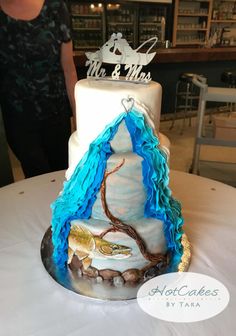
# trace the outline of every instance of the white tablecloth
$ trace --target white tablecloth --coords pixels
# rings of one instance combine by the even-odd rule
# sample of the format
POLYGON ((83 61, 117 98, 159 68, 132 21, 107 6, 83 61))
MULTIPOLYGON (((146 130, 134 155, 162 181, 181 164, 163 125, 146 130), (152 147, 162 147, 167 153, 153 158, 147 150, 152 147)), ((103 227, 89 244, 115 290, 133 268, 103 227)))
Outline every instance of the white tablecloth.
POLYGON ((172 323, 162 321, 148 315, 142 311, 135 300, 120 302, 108 302, 90 299, 76 294, 60 286, 48 275, 41 261, 40 252, 40 246, 43 235, 50 224, 51 211, 49 205, 54 200, 61 188, 64 177, 64 172, 52 173, 19 182, 0 189, 0 336, 73 336, 77 335, 90 336, 124 335, 141 336, 168 336, 172 335, 185 336, 205 335, 209 336, 236 335, 236 265, 235 261, 236 251, 236 189, 211 180, 180 172, 171 171, 171 186, 174 196, 181 200, 185 219, 185 230, 192 244, 193 254, 189 271, 202 273, 213 277, 222 282, 228 288, 231 298, 229 305, 222 313, 208 320, 192 323, 172 323))

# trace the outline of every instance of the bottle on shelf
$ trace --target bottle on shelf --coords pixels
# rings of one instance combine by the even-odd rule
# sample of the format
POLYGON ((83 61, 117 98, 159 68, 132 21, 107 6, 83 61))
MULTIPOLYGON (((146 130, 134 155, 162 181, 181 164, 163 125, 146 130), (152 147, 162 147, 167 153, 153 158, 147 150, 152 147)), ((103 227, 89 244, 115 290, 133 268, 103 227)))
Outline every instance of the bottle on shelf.
POLYGON ((218 20, 219 13, 219 9, 218 2, 217 4, 214 0, 213 3, 212 16, 212 20, 218 20))
POLYGON ((165 17, 162 17, 161 20, 161 42, 163 43, 165 40, 165 30, 166 22, 165 17))
POLYGON ((233 9, 232 14, 232 19, 235 20, 236 20, 236 2, 235 0, 233 9))

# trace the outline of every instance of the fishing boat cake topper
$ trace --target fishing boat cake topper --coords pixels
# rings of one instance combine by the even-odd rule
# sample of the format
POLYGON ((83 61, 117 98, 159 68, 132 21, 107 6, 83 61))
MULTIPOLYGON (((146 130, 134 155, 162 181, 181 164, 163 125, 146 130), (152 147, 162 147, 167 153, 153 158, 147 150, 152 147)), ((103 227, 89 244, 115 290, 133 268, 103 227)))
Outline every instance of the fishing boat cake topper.
POLYGON ((150 63, 156 54, 156 52, 151 52, 151 51, 158 41, 158 37, 153 37, 144 42, 136 49, 132 49, 125 38, 124 39, 121 33, 113 33, 108 41, 98 50, 94 52, 85 52, 87 59, 86 66, 89 66, 87 73, 87 78, 103 79, 112 80, 120 80, 121 65, 124 65, 124 70, 127 71, 125 78, 126 81, 132 82, 143 83, 147 83, 151 80, 151 76, 150 72, 146 73, 141 71, 144 66, 150 63), (102 63, 116 64, 112 72, 110 77, 106 76, 106 72, 105 68, 102 68, 102 63), (141 52, 141 50, 146 44, 148 45, 151 43, 150 47, 148 48, 146 52, 141 52))

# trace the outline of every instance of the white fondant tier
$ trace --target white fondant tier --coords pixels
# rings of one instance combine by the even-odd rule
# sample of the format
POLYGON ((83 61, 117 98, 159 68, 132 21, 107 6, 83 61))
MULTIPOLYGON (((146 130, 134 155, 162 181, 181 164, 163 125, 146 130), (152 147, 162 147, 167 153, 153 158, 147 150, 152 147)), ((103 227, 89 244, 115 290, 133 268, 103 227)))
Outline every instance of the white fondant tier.
POLYGON ((105 127, 115 119, 119 115, 125 111, 122 100, 131 97, 135 100, 135 104, 139 104, 139 107, 143 107, 154 126, 156 132, 158 132, 159 126, 161 104, 162 90, 161 85, 153 81, 147 84, 140 84, 118 81, 112 81, 89 79, 85 79, 78 81, 75 87, 76 112, 77 126, 77 132, 73 136, 73 140, 69 141, 69 170, 68 175, 70 176, 75 167, 85 153, 88 149, 91 142, 96 139, 99 134, 103 131, 105 127), (70 147, 74 145, 76 142, 76 154, 70 147))
MULTIPOLYGON (((143 158, 140 156, 132 152, 132 145, 129 134, 124 122, 123 121, 120 125, 114 138, 111 142, 111 146, 114 152, 107 161, 106 171, 110 172, 122 164, 122 165, 118 170, 107 177, 106 184, 106 201, 109 209, 114 216, 125 221, 136 220, 143 217, 145 204, 147 196, 143 182, 142 165, 143 158)), ((101 193, 98 191, 97 198, 92 209, 92 217, 101 220, 108 220, 102 206, 101 193)), ((168 140, 165 136, 161 136, 162 141, 166 139, 165 146, 168 146, 168 140)), ((70 150, 74 147, 70 143, 70 150)), ((75 154, 77 148, 74 148, 74 154, 75 154)))
MULTIPOLYGON (((108 242, 118 245, 122 245, 131 249, 131 255, 127 257, 127 254, 122 257, 121 253, 119 256, 103 256, 99 251, 99 247, 94 245, 93 250, 90 251, 89 256, 92 260, 91 266, 95 267, 100 270, 105 269, 110 269, 122 272, 128 269, 141 269, 150 263, 149 261, 143 257, 134 239, 130 238, 128 235, 121 232, 108 232, 102 239, 108 242)), ((166 254, 166 245, 163 227, 163 222, 152 218, 142 218, 133 222, 124 222, 127 224, 131 225, 139 234, 144 241, 149 252, 154 253, 159 253, 166 254)), ((71 222, 71 226, 75 224, 78 226, 83 227, 90 232, 92 236, 97 236, 106 230, 112 227, 109 223, 109 221, 103 221, 91 218, 88 220, 75 220, 71 222)))
MULTIPOLYGON (((78 139, 77 132, 76 130, 71 136, 69 140, 69 167, 66 172, 66 178, 69 179, 73 173, 73 172, 80 160, 81 159, 80 154, 81 150, 80 149, 80 145, 78 139)), ((160 133, 159 132, 158 138, 159 136, 160 146, 166 154, 168 159, 169 158, 170 144, 170 142, 168 138, 164 135, 160 133)), ((114 150, 114 145, 113 148, 114 150)))

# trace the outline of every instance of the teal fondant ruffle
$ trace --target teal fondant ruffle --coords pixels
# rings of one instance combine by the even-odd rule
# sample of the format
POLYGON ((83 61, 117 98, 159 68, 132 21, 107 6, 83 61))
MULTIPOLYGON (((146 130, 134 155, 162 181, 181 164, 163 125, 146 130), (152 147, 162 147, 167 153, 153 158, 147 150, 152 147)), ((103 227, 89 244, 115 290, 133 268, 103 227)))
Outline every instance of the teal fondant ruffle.
POLYGON ((68 241, 67 239, 70 231, 70 222, 74 219, 82 219, 89 218, 91 214, 92 208, 101 185, 106 167, 107 160, 112 153, 110 142, 113 138, 121 121, 124 119, 125 114, 121 114, 116 120, 105 128, 105 129, 91 144, 88 151, 81 160, 77 166, 69 181, 64 182, 64 186, 62 192, 51 206, 52 210, 52 241, 54 249, 53 255, 54 259, 58 266, 64 266, 67 261, 68 241))
POLYGON ((171 191, 169 187, 169 170, 165 153, 158 148, 159 141, 148 124, 146 123, 143 115, 136 111, 132 111, 132 113, 128 113, 125 120, 126 124, 131 136, 134 152, 143 157, 142 167, 143 175, 143 182, 146 188, 147 196, 144 213, 145 216, 163 220, 164 224, 164 231, 167 243, 167 246, 172 255, 173 260, 180 261, 182 254, 182 247, 181 243, 183 219, 181 213, 181 204, 171 196, 171 191))

